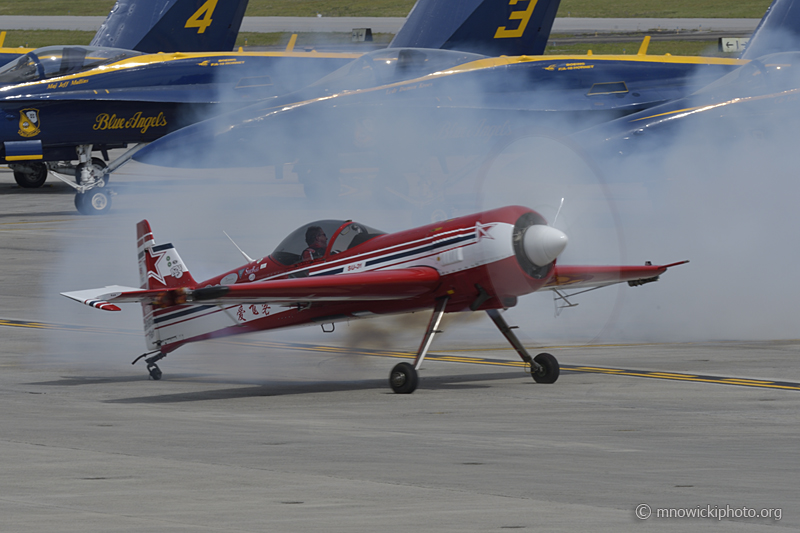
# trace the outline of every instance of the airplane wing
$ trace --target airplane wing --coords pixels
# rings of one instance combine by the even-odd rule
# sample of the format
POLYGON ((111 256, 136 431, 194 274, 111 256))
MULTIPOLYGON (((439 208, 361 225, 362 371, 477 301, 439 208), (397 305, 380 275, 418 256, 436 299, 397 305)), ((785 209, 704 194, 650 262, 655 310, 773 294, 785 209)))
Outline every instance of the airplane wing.
POLYGON ((596 288, 623 282, 628 282, 631 287, 657 281, 659 276, 669 268, 690 262, 682 261, 665 265, 621 266, 566 266, 556 265, 554 275, 551 281, 544 286, 542 290, 550 290, 596 288))
POLYGON ((222 286, 215 286, 193 289, 148 290, 117 286, 62 293, 66 297, 99 309, 111 311, 121 310, 115 303, 145 302, 163 306, 190 304, 232 304, 248 302, 279 303, 292 304, 296 303, 383 300, 397 300, 411 298, 430 292, 439 285, 440 274, 435 269, 427 267, 414 267, 403 269, 390 269, 358 273, 273 280, 222 286))

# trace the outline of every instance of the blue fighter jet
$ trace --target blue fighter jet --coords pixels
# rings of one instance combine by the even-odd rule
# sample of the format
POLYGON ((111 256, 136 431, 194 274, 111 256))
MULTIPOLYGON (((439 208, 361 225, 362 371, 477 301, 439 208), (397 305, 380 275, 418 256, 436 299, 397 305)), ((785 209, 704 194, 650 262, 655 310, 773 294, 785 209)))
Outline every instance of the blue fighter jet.
MULTIPOLYGON (((436 159, 439 180, 452 184, 468 174, 490 155, 522 137, 544 134, 557 137, 686 96, 748 63, 748 58, 736 59, 645 55, 609 56, 482 57, 465 64, 446 66, 412 78, 401 76, 425 51, 408 48, 404 61, 384 63, 379 55, 366 56, 317 83, 328 85, 322 97, 269 100, 193 125, 159 139, 132 156, 135 161, 156 165, 191 168, 218 168, 235 159, 237 166, 282 166, 291 162, 308 195, 327 196, 338 190, 341 168, 370 168, 383 188, 392 187, 397 196, 406 196, 411 185, 397 184, 422 165, 416 176, 421 179, 435 166, 422 162, 436 159), (353 81, 367 76, 386 81, 371 88, 358 87, 353 81)), ((753 37, 753 43, 770 41, 770 36, 800 28, 800 19, 786 15, 796 0, 775 0, 753 37)))
POLYGON ((663 155, 671 145, 684 139, 688 131, 710 131, 718 141, 732 142, 744 138, 762 138, 781 128, 785 137, 798 123, 800 106, 800 0, 788 0, 773 3, 759 28, 773 28, 770 32, 757 31, 741 56, 750 62, 718 80, 685 97, 575 133, 570 138, 591 153, 597 161, 618 160, 636 154, 663 155))
MULTIPOLYGON (((181 51, 185 52, 226 51, 233 49, 249 0, 221 2, 217 0, 118 0, 92 40, 90 46, 124 49, 148 53, 181 51)), ((3 48, 5 32, 0 35, 0 66, 35 50, 28 48, 3 48)))
MULTIPOLYGON (((89 47, 72 47, 60 51, 48 49, 33 52, 0 70, 0 84, 14 84, 0 89, 0 128, 1 156, 13 166, 19 185, 34 188, 42 185, 49 169, 68 182, 62 174, 75 173, 76 205, 81 212, 105 211, 109 205, 109 196, 102 191, 85 192, 106 184, 105 160, 91 157, 94 150, 106 154, 109 149, 135 144, 128 156, 145 144, 181 127, 206 117, 258 101, 277 101, 278 96, 302 90, 303 99, 328 94, 327 84, 311 84, 330 72, 351 62, 361 54, 328 54, 296 52, 189 54, 114 55, 119 51, 89 47), (54 163, 74 160, 77 154, 78 165, 54 163)), ((466 43, 509 53, 541 53, 553 22, 558 0, 537 3, 533 1, 521 7, 492 0, 470 0, 460 3, 456 14, 437 11, 438 0, 421 0, 398 37, 411 36, 432 23, 439 23, 439 32, 417 39, 418 43, 445 47, 423 56, 392 46, 378 61, 400 66, 393 79, 407 79, 438 69, 468 62, 480 56, 457 50, 466 43), (459 36, 454 42, 433 41, 449 34, 459 36), (496 24, 505 24, 511 30, 498 34, 496 24)), ((371 77, 367 74, 345 82, 353 89, 385 84, 387 80, 371 77)), ((298 94, 280 101, 297 101, 298 94)))
MULTIPOLYGON (((218 4, 218 0, 118 0, 96 34, 90 46, 51 46, 34 50, 4 49, 14 51, 15 58, 0 69, 0 92, 6 99, 23 96, 41 90, 65 92, 74 86, 98 88, 74 75, 90 71, 100 71, 124 64, 125 60, 156 52, 203 52, 211 50, 232 50, 249 0, 237 0, 218 4)), ((47 178, 48 166, 44 164, 41 150, 34 147, 42 131, 42 118, 46 119, 44 128, 59 127, 63 133, 71 131, 72 122, 49 121, 50 117, 43 117, 43 106, 36 105, 14 106, 5 105, 0 111, 0 115, 6 119, 3 123, 12 129, 17 126, 16 135, 10 133, 3 135, 5 160, 13 171, 18 185, 28 188, 41 186, 47 178)), ((104 161, 89 155, 82 156, 81 162, 87 169, 91 160, 99 167, 105 166, 104 161)), ((54 164, 53 167, 75 173, 75 165, 54 164)), ((70 160, 77 156, 74 147, 63 159, 70 160)), ((114 142, 97 147, 104 152, 114 146, 114 142)))

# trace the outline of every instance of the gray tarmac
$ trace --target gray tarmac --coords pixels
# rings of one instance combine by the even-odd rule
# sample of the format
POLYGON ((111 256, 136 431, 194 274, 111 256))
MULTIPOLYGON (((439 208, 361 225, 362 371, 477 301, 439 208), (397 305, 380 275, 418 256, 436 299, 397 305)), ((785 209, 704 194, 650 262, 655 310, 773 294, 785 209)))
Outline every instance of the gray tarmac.
MULTIPOLYGON (((281 198, 268 201, 255 181, 187 181, 114 175, 121 192, 109 217, 82 217, 73 210, 70 188, 54 181, 34 192, 17 188, 9 171, 0 168, 0 448, 0 529, 5 532, 347 531, 755 531, 798 530, 800 387, 768 388, 750 380, 799 383, 798 341, 648 343, 529 345, 533 351, 550 350, 568 369, 554 385, 537 385, 517 367, 427 360, 419 389, 411 396, 392 395, 385 379, 397 359, 369 353, 369 349, 414 352, 427 316, 341 325, 332 335, 306 328, 184 346, 161 363, 164 380, 150 381, 142 364, 128 364, 144 350, 138 308, 129 305, 122 313, 106 313, 66 300, 57 293, 114 283, 137 284, 133 223, 145 216, 152 221, 157 241, 173 240, 197 279, 243 262, 220 231, 225 228, 249 254, 269 249, 300 220, 321 218, 306 208, 295 183, 267 183, 281 198), (658 509, 740 513, 742 508, 772 510, 773 518, 657 518, 658 509), (726 376, 725 384, 690 380, 689 375, 726 376), (634 515, 638 505, 648 504, 654 514, 644 521, 634 515), (605 372, 579 371, 588 367, 605 368, 605 372), (213 194, 198 196, 207 184, 213 194)), ((516 360, 484 316, 449 322, 432 349, 439 356, 516 360)), ((519 329, 535 337, 535 324, 519 329)))
MULTIPOLYGON (((584 33, 599 32, 686 31, 721 32, 753 32, 760 19, 733 19, 729 18, 709 19, 683 18, 586 18, 562 16, 556 18, 552 29, 553 33, 566 32, 584 33)), ((406 20, 402 17, 245 17, 240 31, 265 33, 272 32, 349 32, 354 28, 371 28, 373 32, 388 33, 396 33, 406 20)), ((0 16, 0 29, 7 30, 58 29, 69 30, 96 31, 104 21, 106 17, 92 16, 0 16)))

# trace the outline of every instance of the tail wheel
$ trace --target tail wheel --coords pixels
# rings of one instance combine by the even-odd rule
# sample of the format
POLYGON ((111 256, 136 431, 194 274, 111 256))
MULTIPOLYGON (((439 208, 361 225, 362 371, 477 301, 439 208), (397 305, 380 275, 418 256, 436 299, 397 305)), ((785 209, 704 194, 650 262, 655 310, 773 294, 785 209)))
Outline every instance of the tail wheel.
POLYGON ((99 189, 92 189, 84 193, 78 193, 75 197, 75 205, 78 211, 84 215, 98 215, 107 213, 110 209, 111 205, 111 198, 105 190, 99 189))
POLYGON ((155 364, 150 364, 152 365, 148 365, 148 370, 150 377, 154 380, 160 380, 162 376, 162 372, 159 367, 155 364))
POLYGON ((418 384, 418 374, 414 367, 408 363, 398 363, 393 369, 390 375, 389 382, 392 389, 395 393, 402 394, 409 394, 414 392, 418 384))
POLYGON ((25 188, 40 188, 45 182, 48 175, 48 169, 45 163, 29 163, 25 165, 24 169, 14 170, 13 174, 16 181, 19 186, 25 188))
POLYGON ((90 167, 90 171, 97 177, 102 176, 103 181, 107 184, 109 176, 103 172, 107 166, 105 162, 101 158, 93 157, 90 163, 81 163, 75 167, 75 180, 77 184, 81 184, 82 180, 81 175, 84 168, 88 166, 90 167))
POLYGON ((534 371, 532 374, 533 379, 538 383, 554 383, 558 379, 560 371, 560 367, 555 357, 548 353, 539 353, 533 360, 542 367, 540 371, 534 371))

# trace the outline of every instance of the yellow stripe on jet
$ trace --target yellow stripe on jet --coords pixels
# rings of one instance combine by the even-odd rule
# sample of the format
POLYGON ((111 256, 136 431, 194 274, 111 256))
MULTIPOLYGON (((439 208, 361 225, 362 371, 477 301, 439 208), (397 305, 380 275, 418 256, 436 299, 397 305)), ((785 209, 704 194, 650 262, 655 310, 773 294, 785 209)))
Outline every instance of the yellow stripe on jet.
MULTIPOLYGON (((270 57, 340 59, 357 59, 364 54, 340 53, 322 53, 313 51, 307 52, 303 51, 297 52, 235 52, 205 53, 185 53, 181 52, 149 54, 130 58, 107 65, 102 65, 86 71, 74 74, 56 77, 8 86, 0 89, 0 95, 5 90, 24 86, 30 87, 68 82, 72 80, 80 80, 90 77, 105 74, 110 72, 174 61, 194 59, 200 62, 206 61, 210 63, 219 60, 254 57, 270 57)), ((16 53, 24 49, 7 49, 16 53)))
POLYGON ((695 111, 695 110, 700 109, 707 106, 698 106, 696 107, 688 108, 667 112, 640 118, 629 121, 634 122, 664 116, 671 115, 679 113, 695 111))
POLYGON ((44 156, 40 155, 26 155, 10 156, 6 156, 5 159, 7 161, 12 161, 35 160, 42 160, 44 156))

